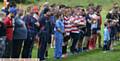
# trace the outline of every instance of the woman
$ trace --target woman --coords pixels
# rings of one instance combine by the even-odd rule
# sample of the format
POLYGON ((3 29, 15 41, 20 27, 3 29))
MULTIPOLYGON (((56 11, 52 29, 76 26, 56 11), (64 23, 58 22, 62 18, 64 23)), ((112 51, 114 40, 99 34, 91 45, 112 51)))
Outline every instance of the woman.
POLYGON ((18 13, 18 14, 15 19, 15 27, 14 31, 13 44, 12 54, 12 58, 19 58, 22 46, 23 42, 23 41, 27 39, 27 29, 25 23, 22 19, 23 14, 23 10, 19 10, 18 13))
POLYGON ((12 53, 12 46, 13 36, 14 26, 13 22, 15 22, 13 20, 15 16, 16 10, 17 9, 11 8, 9 9, 9 13, 4 19, 4 23, 6 27, 6 39, 5 44, 6 42, 6 47, 5 52, 3 57, 6 58, 10 58, 12 53))
POLYGON ((56 15, 57 19, 57 20, 55 24, 55 30, 54 28, 55 32, 55 56, 54 54, 55 59, 61 59, 62 55, 62 47, 63 39, 64 27, 64 23, 62 18, 62 14, 60 12, 56 15))

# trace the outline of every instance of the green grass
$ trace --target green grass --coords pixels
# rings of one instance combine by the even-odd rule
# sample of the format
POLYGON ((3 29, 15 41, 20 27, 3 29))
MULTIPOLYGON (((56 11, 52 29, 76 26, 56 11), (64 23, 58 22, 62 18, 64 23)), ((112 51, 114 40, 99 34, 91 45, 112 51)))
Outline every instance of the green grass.
MULTIPOLYGON (((116 46, 114 51, 110 51, 106 53, 103 53, 103 51, 99 49, 93 50, 95 51, 85 52, 81 53, 75 56, 69 56, 68 58, 61 60, 64 61, 120 61, 120 56, 119 58, 120 54, 120 46, 117 46, 116 46)), ((112 3, 117 2, 118 2, 119 4, 120 0, 49 0, 47 1, 51 4, 55 3, 58 4, 64 4, 70 6, 83 5, 81 6, 88 7, 86 6, 90 3, 93 3, 102 5, 103 9, 101 14, 103 19, 103 23, 104 23, 105 17, 108 11, 112 6, 112 3)), ((53 59, 54 53, 54 49, 49 49, 49 59, 46 61, 54 61, 54 57, 53 59)), ((34 46, 33 53, 32 57, 35 58, 37 57, 37 48, 35 47, 34 46)), ((101 29, 102 38, 102 40, 104 36, 103 35, 103 30, 104 26, 102 24, 102 31, 101 29)), ((45 3, 45 0, 41 0, 40 4, 39 2, 40 6, 44 1, 45 3)), ((23 3, 22 7, 26 7, 29 5, 24 5, 23 3)), ((0 3, 0 7, 2 7, 2 3, 0 3)), ((118 42, 119 44, 120 45, 120 42, 118 42)))
MULTIPOLYGON (((108 53, 102 53, 104 52, 100 49, 97 49, 92 51, 80 53, 81 54, 76 55, 72 56, 74 55, 70 56, 68 56, 68 58, 61 60, 64 61, 120 61, 119 54, 120 56, 120 46, 117 46, 113 48, 115 48, 115 50, 111 51, 106 52, 108 53)), ((54 49, 49 49, 49 59, 46 60, 49 61, 54 61, 54 56, 53 58, 54 54, 54 49)), ((37 54, 36 56, 37 53, 36 50, 37 52, 37 48, 34 48, 33 53, 33 58, 36 58, 37 54)), ((120 41, 119 44, 120 45, 120 41)), ((59 61, 59 60, 58 59, 58 61, 59 61)))
MULTIPOLYGON (((81 53, 76 56, 69 56, 68 58, 61 60, 64 61, 120 61, 119 54, 120 56, 120 47, 115 47, 115 51, 110 51, 106 53, 103 53, 103 51, 99 49, 97 49, 93 51, 87 52, 88 53, 85 52, 81 53)), ((83 5, 85 8, 87 6, 89 2, 92 2, 93 3, 102 5, 103 9, 101 14, 103 19, 103 23, 104 23, 105 17, 108 11, 112 6, 113 1, 114 2, 118 2, 120 0, 91 0, 93 1, 87 0, 47 0, 51 3, 50 4, 56 3, 57 4, 64 4, 70 6, 83 5)), ((53 49, 49 49, 49 55, 50 59, 49 57, 48 61, 54 61, 53 57, 54 55, 54 50, 53 49)), ((101 29, 102 38, 103 40, 103 30, 104 26, 102 24, 102 31, 101 29)), ((43 0, 42 2, 44 2, 43 0)), ((35 50, 34 51, 35 53, 35 50)), ((35 57, 35 54, 34 55, 35 57)))

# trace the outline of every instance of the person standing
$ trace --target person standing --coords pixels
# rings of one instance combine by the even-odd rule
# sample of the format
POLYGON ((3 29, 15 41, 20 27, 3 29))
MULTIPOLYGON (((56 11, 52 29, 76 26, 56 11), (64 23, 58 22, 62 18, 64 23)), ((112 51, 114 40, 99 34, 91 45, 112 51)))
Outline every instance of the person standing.
POLYGON ((38 57, 40 60, 41 61, 45 60, 45 55, 47 50, 47 46, 50 36, 51 28, 51 24, 49 20, 50 14, 50 12, 48 8, 45 12, 44 10, 44 14, 43 12, 44 16, 40 17, 39 18, 40 29, 39 32, 38 37, 39 35, 39 41, 40 39, 39 44, 40 44, 38 50, 38 57))
POLYGON ((0 13, 0 58, 2 58, 5 51, 5 47, 6 35, 6 27, 4 23, 3 22, 3 17, 5 16, 4 13, 0 13))
POLYGON ((116 41, 118 32, 118 28, 117 27, 119 26, 117 26, 119 19, 118 8, 119 10, 118 5, 116 2, 113 6, 113 8, 107 13, 106 18, 110 20, 112 24, 111 23, 110 29, 112 29, 112 31, 110 31, 110 35, 111 43, 111 50, 113 50, 113 47, 112 49, 113 45, 116 45, 116 41))
POLYGON ((12 47, 13 33, 14 29, 13 18, 14 18, 16 13, 16 9, 12 8, 11 7, 8 15, 4 20, 4 23, 7 28, 6 31, 6 48, 5 53, 3 57, 6 58, 10 58, 12 53, 12 47))
POLYGON ((120 42, 120 6, 119 9, 118 13, 119 17, 118 28, 119 28, 118 31, 118 39, 120 42))
POLYGON ((86 21, 86 28, 84 36, 83 42, 82 46, 83 44, 83 50, 88 50, 88 46, 91 34, 91 21, 92 23, 90 15, 91 16, 93 12, 93 11, 90 7, 87 12, 85 17, 86 21))
POLYGON ((62 14, 58 13, 56 16, 57 18, 55 26, 55 30, 54 28, 55 32, 55 56, 54 54, 55 59, 61 59, 62 57, 62 46, 63 40, 64 36, 63 38, 64 30, 64 24, 62 14))
POLYGON ((105 26, 104 31, 104 45, 103 49, 106 53, 107 50, 110 50, 110 45, 109 47, 110 41, 110 33, 108 27, 108 23, 107 22, 103 25, 105 26))
POLYGON ((51 48, 54 48, 55 47, 54 34, 54 28, 56 19, 55 14, 56 16, 56 9, 55 11, 56 5, 57 4, 53 4, 53 6, 52 4, 50 10, 51 12, 50 21, 52 25, 52 29, 51 42, 51 48))
MULTIPOLYGON (((23 21, 25 21, 26 27, 27 27, 27 39, 24 41, 23 51, 22 51, 22 58, 31 58, 32 57, 32 49, 33 49, 33 45, 34 45, 34 40, 38 30, 36 26, 37 21, 36 18, 35 18, 37 14, 36 13, 34 13, 34 10, 32 10, 33 7, 28 8, 27 12, 28 11, 26 16, 24 16, 23 21), (34 17, 35 16, 35 17, 34 17)), ((36 9, 35 10, 36 11, 36 9)))
POLYGON ((74 18, 76 17, 72 16, 70 18, 71 29, 70 36, 72 40, 72 45, 70 49, 71 53, 73 54, 77 52, 77 47, 76 49, 77 42, 79 38, 79 29, 78 31, 77 26, 74 26, 74 22, 72 22, 76 20, 74 18), (75 29, 77 30, 72 30, 75 29))
POLYGON ((22 50, 23 41, 27 39, 27 29, 25 23, 22 19, 23 14, 23 10, 21 9, 19 9, 17 16, 15 18, 15 26, 13 36, 14 34, 13 39, 13 43, 12 54, 12 58, 19 58, 20 56, 21 48, 22 50))
POLYGON ((64 30, 65 28, 64 34, 64 38, 62 48, 62 55, 63 53, 62 57, 65 58, 66 58, 68 54, 67 55, 67 50, 68 42, 70 38, 70 33, 71 29, 70 18, 71 10, 68 8, 66 8, 64 15, 64 30))

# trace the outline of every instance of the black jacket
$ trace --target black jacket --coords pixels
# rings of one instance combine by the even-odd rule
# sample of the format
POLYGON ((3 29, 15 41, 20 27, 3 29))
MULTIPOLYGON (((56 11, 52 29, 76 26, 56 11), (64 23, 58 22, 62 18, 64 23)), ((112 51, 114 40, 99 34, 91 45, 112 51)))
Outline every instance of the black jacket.
POLYGON ((2 26, 0 28, 0 37, 5 36, 6 36, 6 25, 5 27, 4 23, 0 22, 0 23, 2 26))

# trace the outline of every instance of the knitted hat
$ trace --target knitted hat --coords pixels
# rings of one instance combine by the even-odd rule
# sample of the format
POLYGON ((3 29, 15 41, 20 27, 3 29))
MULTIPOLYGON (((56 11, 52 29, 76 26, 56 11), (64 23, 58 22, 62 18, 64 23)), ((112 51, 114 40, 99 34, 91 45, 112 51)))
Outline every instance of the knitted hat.
POLYGON ((17 9, 14 7, 10 7, 9 12, 10 13, 14 14, 15 16, 17 13, 17 9))
POLYGON ((38 6, 34 6, 32 10, 33 12, 37 12, 38 14, 39 10, 38 6))

